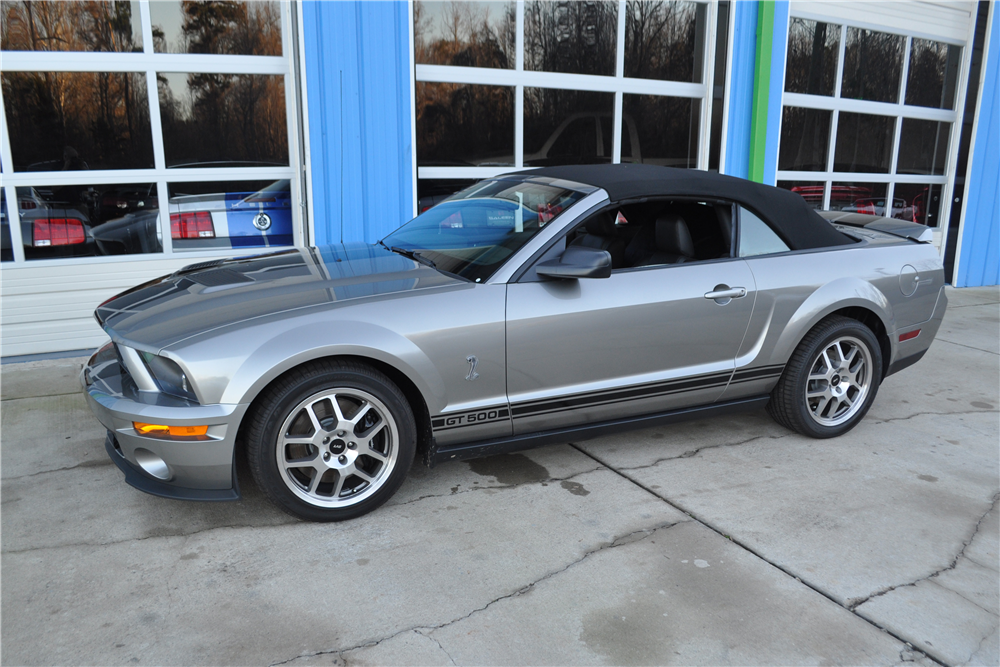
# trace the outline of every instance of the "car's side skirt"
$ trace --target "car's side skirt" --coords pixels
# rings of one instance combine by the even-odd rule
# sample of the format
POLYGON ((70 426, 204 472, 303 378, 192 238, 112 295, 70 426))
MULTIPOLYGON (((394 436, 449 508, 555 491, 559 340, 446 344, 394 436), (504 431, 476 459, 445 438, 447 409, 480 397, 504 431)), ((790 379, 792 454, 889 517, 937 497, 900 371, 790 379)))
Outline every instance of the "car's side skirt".
POLYGON ((763 407, 769 399, 768 394, 724 402, 590 424, 585 424, 547 431, 439 447, 433 440, 426 456, 427 463, 431 466, 447 461, 458 461, 512 452, 548 445, 588 439, 618 432, 655 426, 693 419, 744 411, 763 407))

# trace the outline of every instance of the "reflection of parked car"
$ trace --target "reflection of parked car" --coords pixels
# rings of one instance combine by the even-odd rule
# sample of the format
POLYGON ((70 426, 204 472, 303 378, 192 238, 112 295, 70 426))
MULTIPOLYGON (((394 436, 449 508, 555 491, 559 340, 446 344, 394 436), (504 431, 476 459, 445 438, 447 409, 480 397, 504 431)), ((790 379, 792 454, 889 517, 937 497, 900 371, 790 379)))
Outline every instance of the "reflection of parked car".
POLYGON ((891 214, 886 215, 886 202, 885 198, 865 198, 855 200, 852 205, 842 207, 841 210, 848 212, 854 212, 871 215, 897 218, 916 222, 913 207, 907 205, 906 201, 900 198, 894 198, 892 208, 891 214))
POLYGON ((936 335, 947 304, 941 260, 927 227, 854 213, 816 214, 794 193, 728 176, 645 165, 561 166, 505 175, 481 182, 407 223, 375 245, 343 244, 196 264, 116 296, 97 307, 96 318, 113 340, 95 354, 81 373, 88 404, 107 430, 106 450, 131 485, 156 495, 193 500, 238 499, 236 455, 247 455, 251 472, 266 495, 284 510, 309 520, 346 520, 377 508, 400 487, 418 451, 428 463, 460 460, 751 407, 766 408, 781 425, 808 436, 825 439, 846 433, 865 417, 884 378, 919 361, 936 335))
MULTIPOLYGON (((89 219, 86 214, 58 203, 46 202, 37 190, 29 187, 16 187, 22 244, 26 259, 44 259, 93 255, 94 241, 89 219)), ((0 225, 6 228, 2 234, 2 258, 5 262, 13 259, 8 213, 5 199, 0 210, 0 225)))
POLYGON ((156 186, 155 184, 122 185, 100 193, 98 204, 98 214, 95 220, 102 221, 115 220, 128 213, 158 208, 158 202, 156 186))
MULTIPOLYGON (((191 249, 287 246, 293 244, 290 184, 289 180, 279 180, 256 192, 237 192, 173 196, 169 201, 171 237, 174 248, 180 250, 191 249)), ((94 233, 101 254, 128 254, 160 251, 162 244, 158 209, 134 211, 96 227, 94 233)))

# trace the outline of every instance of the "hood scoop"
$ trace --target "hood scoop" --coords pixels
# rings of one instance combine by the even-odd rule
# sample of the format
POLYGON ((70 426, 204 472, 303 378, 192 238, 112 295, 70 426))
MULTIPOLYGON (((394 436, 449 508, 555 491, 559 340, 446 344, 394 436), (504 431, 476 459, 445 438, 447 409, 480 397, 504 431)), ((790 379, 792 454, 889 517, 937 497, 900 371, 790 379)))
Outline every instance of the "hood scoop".
POLYGON ((197 284, 207 288, 217 288, 226 287, 255 282, 253 279, 248 277, 244 274, 228 268, 213 269, 215 270, 202 271, 183 276, 178 283, 178 287, 185 288, 192 284, 197 284))

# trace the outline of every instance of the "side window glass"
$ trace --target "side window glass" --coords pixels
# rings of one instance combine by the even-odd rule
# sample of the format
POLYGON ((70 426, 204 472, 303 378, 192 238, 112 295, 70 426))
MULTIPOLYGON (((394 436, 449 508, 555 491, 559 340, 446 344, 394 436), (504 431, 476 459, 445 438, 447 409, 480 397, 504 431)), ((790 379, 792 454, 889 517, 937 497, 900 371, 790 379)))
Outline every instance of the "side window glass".
POLYGON ((789 251, 789 247, 772 231, 765 222, 752 212, 740 206, 739 227, 739 257, 748 257, 789 251))

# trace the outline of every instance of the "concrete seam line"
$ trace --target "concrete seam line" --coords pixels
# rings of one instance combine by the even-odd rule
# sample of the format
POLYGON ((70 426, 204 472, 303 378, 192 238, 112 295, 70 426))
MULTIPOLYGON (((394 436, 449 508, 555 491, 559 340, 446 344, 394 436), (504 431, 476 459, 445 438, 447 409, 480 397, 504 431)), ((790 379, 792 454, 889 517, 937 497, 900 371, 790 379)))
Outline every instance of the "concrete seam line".
POLYGON ((537 585, 570 569, 597 553, 610 549, 629 545, 644 540, 660 531, 690 521, 685 520, 660 523, 649 527, 636 529, 624 535, 615 538, 583 553, 583 555, 560 568, 547 573, 512 592, 497 597, 458 618, 435 625, 417 625, 403 629, 385 637, 342 649, 334 649, 299 655, 281 662, 271 663, 269 667, 275 667, 286 664, 298 659, 330 654, 341 654, 362 648, 376 646, 382 642, 408 632, 415 631, 429 638, 434 631, 444 628, 469 618, 478 613, 484 611, 495 603, 524 594, 537 585), (420 630, 429 630, 426 634, 420 630))
POLYGON ((74 391, 72 392, 55 393, 33 396, 20 396, 1 399, 4 402, 20 400, 24 400, 45 398, 62 396, 77 395, 82 395, 82 391, 74 391))
POLYGON ((735 538, 727 534, 696 514, 653 490, 610 465, 596 456, 584 450, 574 443, 568 443, 574 448, 598 462, 625 479, 671 506, 689 516, 695 521, 735 544, 754 556, 804 585, 858 618, 898 640, 911 650, 916 651, 938 664, 946 667, 944 663, 916 647, 909 641, 887 628, 880 625, 874 621, 863 616, 850 607, 846 606, 816 585, 798 576, 784 567, 769 560, 752 548, 735 538))
POLYGON ((995 355, 1000 355, 1000 353, 959 343, 942 338, 939 336, 935 339, 943 342, 973 350, 995 355))

